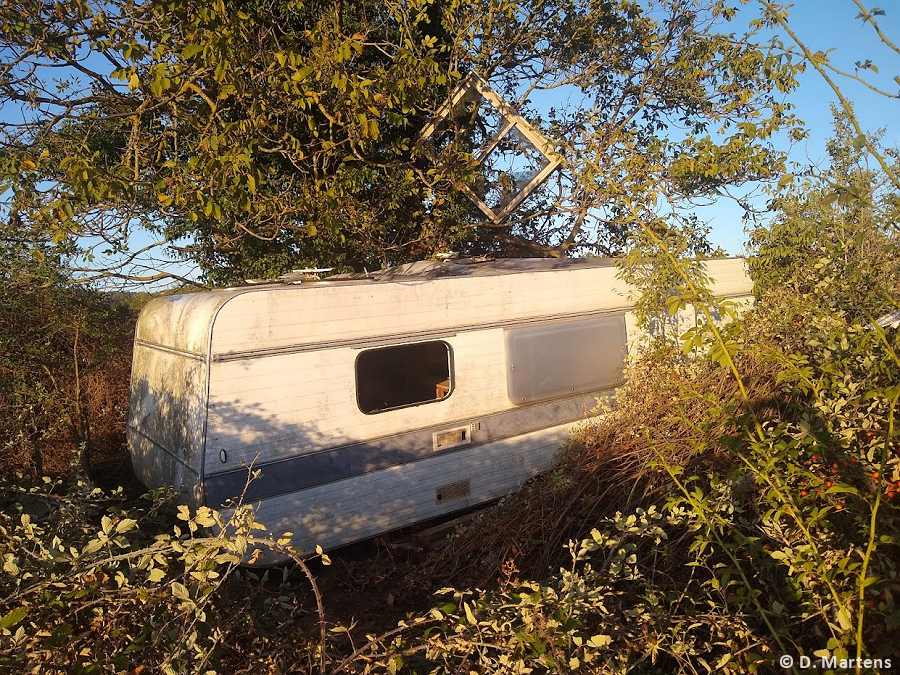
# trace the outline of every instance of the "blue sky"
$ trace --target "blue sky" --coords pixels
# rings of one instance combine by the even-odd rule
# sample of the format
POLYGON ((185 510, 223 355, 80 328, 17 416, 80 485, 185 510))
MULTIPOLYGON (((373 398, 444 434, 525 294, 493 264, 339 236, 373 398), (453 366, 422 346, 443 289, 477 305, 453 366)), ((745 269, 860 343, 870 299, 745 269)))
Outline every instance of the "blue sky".
MULTIPOLYGON (((835 66, 847 72, 855 73, 855 62, 870 59, 879 70, 877 75, 869 70, 862 71, 867 80, 891 93, 900 93, 900 85, 892 79, 900 74, 900 55, 883 45, 870 24, 855 18, 860 10, 852 0, 798 0, 790 10, 789 21, 792 29, 811 49, 823 51, 834 48, 828 55, 835 66)), ((837 103, 837 97, 829 86, 815 70, 810 68, 800 77, 801 87, 787 99, 795 105, 795 114, 805 122, 809 132, 809 139, 791 149, 790 160, 801 167, 817 163, 828 163, 825 142, 833 133, 830 103, 837 103)), ((883 143, 890 146, 900 144, 900 99, 887 97, 874 93, 858 82, 835 75, 836 80, 845 96, 853 102, 862 127, 867 132, 885 128, 883 143)), ((742 220, 743 210, 728 199, 696 212, 700 217, 711 222, 711 241, 733 255, 743 254, 746 237, 742 220)), ((869 10, 880 6, 887 14, 876 18, 882 30, 895 44, 900 43, 900 4, 895 0, 879 0, 874 4, 867 0, 863 3, 869 10)), ((733 26, 736 32, 759 14, 758 4, 754 1, 742 9, 733 26)), ((757 206, 764 206, 766 199, 762 197, 756 200, 757 206)), ((785 45, 791 44, 790 37, 783 35, 785 45)))
MULTIPOLYGON (((813 49, 825 50, 833 48, 829 55, 835 66, 851 73, 855 71, 855 62, 870 59, 879 69, 879 74, 863 71, 867 80, 893 94, 900 93, 900 84, 893 81, 893 76, 900 76, 900 55, 883 45, 871 25, 854 18, 859 13, 856 5, 850 0, 801 0, 791 9, 790 20, 799 36, 813 49)), ((814 70, 810 69, 801 77, 801 88, 792 98, 799 116, 806 121, 814 133, 803 150, 815 160, 825 158, 824 141, 830 134, 831 117, 828 103, 838 101, 832 90, 814 70)), ((857 114, 864 128, 871 130, 886 126, 885 143, 892 145, 900 141, 896 120, 900 113, 900 99, 891 99, 873 92, 853 80, 838 77, 842 91, 854 102, 857 114)), ((897 44, 900 40, 900 4, 895 0, 882 0, 886 14, 877 18, 882 31, 897 44)), ((869 4, 870 9, 879 5, 869 4)))

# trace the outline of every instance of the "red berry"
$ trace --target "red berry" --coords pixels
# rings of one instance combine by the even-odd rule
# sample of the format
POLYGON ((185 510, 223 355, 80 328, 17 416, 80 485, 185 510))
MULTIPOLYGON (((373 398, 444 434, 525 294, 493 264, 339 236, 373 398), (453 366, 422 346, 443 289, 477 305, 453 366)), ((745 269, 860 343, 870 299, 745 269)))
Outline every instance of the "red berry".
POLYGON ((813 462, 818 461, 818 456, 817 454, 813 454, 811 458, 813 462))
POLYGON ((875 471, 872 473, 872 477, 874 480, 878 480, 880 476, 880 472, 879 471, 875 471))
POLYGON ((827 481, 826 483, 826 487, 829 488, 833 487, 833 485, 834 485, 832 481, 827 481))
POLYGON ((850 462, 855 464, 858 461, 856 457, 851 457, 850 462))
POLYGON ((838 510, 843 510, 844 507, 843 506, 840 502, 835 505, 835 509, 838 510))
POLYGON ((806 497, 808 493, 806 490, 801 490, 799 494, 800 494, 801 497, 806 497))
POLYGON ((890 499, 893 499, 895 495, 896 494, 892 491, 891 491, 887 493, 887 497, 890 499))

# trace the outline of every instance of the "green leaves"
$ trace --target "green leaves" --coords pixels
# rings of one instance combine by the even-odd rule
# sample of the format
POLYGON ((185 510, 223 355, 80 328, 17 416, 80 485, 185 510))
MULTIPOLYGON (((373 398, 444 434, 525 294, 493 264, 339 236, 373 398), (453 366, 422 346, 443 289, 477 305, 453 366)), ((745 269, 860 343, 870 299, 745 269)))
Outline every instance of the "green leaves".
POLYGON ((170 586, 171 592, 174 597, 184 602, 193 603, 193 601, 187 588, 181 583, 177 582, 173 582, 170 586))
POLYGON ((311 75, 316 69, 312 66, 303 66, 292 73, 290 80, 297 82, 301 82, 311 75))
POLYGON ((151 583, 155 583, 161 581, 165 578, 165 570, 159 567, 155 567, 151 569, 147 576, 147 581, 151 583))
POLYGON ((185 59, 189 59, 198 54, 204 52, 204 46, 197 44, 189 44, 184 47, 181 52, 181 58, 185 59))
MULTIPOLYGON (((37 484, 7 485, 7 497, 27 505, 52 503, 58 510, 50 523, 21 513, 21 508, 0 511, 0 556, 7 563, 15 559, 21 566, 15 579, 6 571, 0 577, 0 634, 0 659, 15 672, 33 666, 34 655, 39 652, 43 668, 64 671, 76 660, 88 671, 108 669, 111 663, 125 670, 137 663, 158 672, 206 672, 219 658, 216 647, 224 637, 246 637, 248 601, 264 614, 263 600, 245 578, 239 582, 238 605, 225 598, 222 592, 251 547, 279 546, 262 536, 251 507, 237 507, 228 519, 204 506, 194 512, 186 507, 179 510, 181 522, 223 525, 217 535, 201 537, 194 533, 163 534, 171 525, 168 504, 149 502, 133 511, 120 490, 106 492, 76 481, 66 491, 57 480, 37 484), (103 639, 97 641, 95 627, 98 620, 104 625, 103 639)), ((279 602, 294 610, 281 587, 279 602)))
POLYGON ((599 648, 605 647, 611 644, 612 640, 611 636, 605 635, 593 635, 587 642, 588 645, 592 647, 599 648))
MULTIPOLYGON (((549 84, 567 79, 592 102, 583 109, 542 111, 526 100, 519 108, 566 155, 568 195, 537 194, 534 209, 546 218, 522 218, 508 232, 570 253, 596 243, 610 255, 628 248, 628 236, 666 193, 678 210, 689 198, 715 194, 726 186, 783 173, 780 159, 765 140, 794 123, 786 108, 768 93, 793 89, 797 65, 748 41, 715 32, 711 19, 731 13, 713 1, 690 7, 665 1, 665 12, 649 12, 629 2, 587 6, 575 13, 564 3, 359 3, 338 16, 330 3, 274 3, 264 11, 217 2, 198 9, 185 0, 145 5, 118 0, 100 10, 81 4, 71 17, 44 5, 22 25, 8 16, 9 49, 22 49, 21 80, 0 89, 4 104, 31 107, 46 121, 65 111, 50 134, 35 122, 13 146, 19 161, 36 149, 51 153, 24 177, 4 170, 0 183, 14 186, 23 219, 64 239, 103 223, 102 236, 124 251, 123 234, 140 221, 175 241, 217 282, 229 282, 321 262, 344 269, 399 263, 469 241, 486 250, 507 250, 511 239, 480 228, 482 216, 465 198, 463 186, 485 188, 465 143, 444 144, 448 161, 433 166, 419 150, 419 134, 466 72, 474 69, 509 85, 511 100, 534 85, 536 72, 549 84), (21 93, 54 89, 46 69, 29 70, 50 48, 42 36, 49 25, 59 37, 60 54, 79 65, 83 89, 43 104, 21 93), (691 130, 686 139, 674 140, 665 125, 677 118, 691 130), (108 57, 122 65, 109 73, 95 65, 108 57), (304 234, 310 224, 320 233, 313 241, 304 234), (82 171, 59 171, 65 160, 82 171), (598 218, 604 208, 616 217, 598 218)), ((455 139, 489 132, 462 114, 455 139)))
POLYGON ((877 67, 873 63, 870 59, 867 59, 863 61, 856 61, 855 66, 857 70, 862 70, 867 69, 877 74, 879 72, 877 67))
POLYGON ((872 22, 874 25, 874 17, 881 16, 885 16, 886 14, 884 10, 876 7, 869 10, 864 9, 856 15, 855 19, 861 19, 863 23, 868 22, 872 22))
POLYGON ((757 254, 748 259, 758 294, 789 288, 801 293, 813 292, 815 303, 855 314, 874 301, 879 307, 868 310, 877 314, 886 309, 883 289, 892 287, 886 270, 897 264, 890 233, 897 218, 897 209, 890 197, 894 191, 889 177, 872 162, 873 153, 880 153, 877 136, 860 135, 847 113, 835 111, 835 136, 827 144, 832 165, 818 176, 806 177, 790 191, 775 198, 776 216, 768 226, 755 229, 751 234, 751 242, 757 254))
POLYGON ((8 612, 0 618, 0 629, 7 630, 16 626, 28 615, 29 611, 28 606, 24 605, 13 609, 8 612))

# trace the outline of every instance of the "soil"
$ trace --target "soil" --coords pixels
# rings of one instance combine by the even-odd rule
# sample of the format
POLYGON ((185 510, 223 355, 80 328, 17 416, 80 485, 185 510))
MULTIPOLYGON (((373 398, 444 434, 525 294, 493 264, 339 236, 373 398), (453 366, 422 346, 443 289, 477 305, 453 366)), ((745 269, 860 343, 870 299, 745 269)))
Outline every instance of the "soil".
MULTIPOLYGON (((435 561, 457 540, 462 529, 471 526, 473 520, 489 517, 492 505, 419 524, 328 552, 332 564, 327 566, 315 559, 309 564, 322 598, 328 625, 356 625, 360 633, 379 634, 397 627, 397 622, 411 615, 423 614, 440 602, 434 595, 438 589, 450 586, 457 587, 485 586, 485 569, 435 569, 435 561)), ((306 606, 315 607, 314 595, 301 569, 293 569, 290 578, 305 588, 303 601, 306 606)))

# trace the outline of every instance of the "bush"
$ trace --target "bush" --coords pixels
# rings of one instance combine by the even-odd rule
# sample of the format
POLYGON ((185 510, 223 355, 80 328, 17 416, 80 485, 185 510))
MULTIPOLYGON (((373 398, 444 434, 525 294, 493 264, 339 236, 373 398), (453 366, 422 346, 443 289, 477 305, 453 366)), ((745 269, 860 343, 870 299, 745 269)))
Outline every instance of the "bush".
MULTIPOLYGON (((239 568, 239 563, 257 558, 256 550, 272 549, 282 556, 293 557, 308 573, 308 569, 286 540, 274 541, 253 518, 253 510, 245 505, 234 509, 229 519, 203 506, 194 514, 157 494, 138 504, 128 504, 121 489, 105 492, 78 480, 66 491, 61 483, 45 477, 42 482, 3 488, 0 518, 0 672, 65 673, 136 672, 188 673, 236 671, 227 663, 240 653, 239 666, 265 662, 263 651, 255 641, 253 626, 267 627, 275 635, 296 617, 298 609, 289 599, 297 590, 285 572, 279 585, 268 583, 268 576, 239 568)), ((294 638, 284 640, 294 648, 294 659, 308 646, 308 663, 315 663, 315 640, 293 626, 294 638)))
POLYGON ((63 475, 73 469, 84 474, 89 473, 91 458, 121 471, 124 460, 124 420, 127 406, 133 332, 136 314, 119 296, 73 284, 60 269, 65 252, 49 245, 23 243, 0 232, 0 331, 0 461, 7 476, 17 473, 63 475))
POLYGON ((832 164, 821 176, 805 178, 785 193, 777 195, 770 206, 774 214, 771 222, 749 232, 754 253, 748 261, 758 297, 791 295, 795 307, 814 300, 816 309, 826 308, 852 317, 863 317, 894 309, 900 290, 900 243, 899 239, 900 207, 895 182, 900 172, 900 153, 897 149, 881 150, 878 142, 883 132, 872 135, 871 141, 882 154, 885 170, 860 143, 849 116, 833 107, 835 135, 826 145, 832 164))

